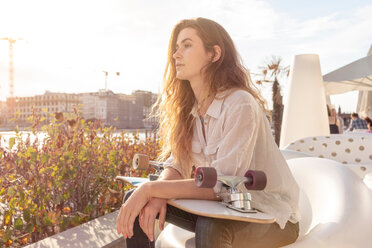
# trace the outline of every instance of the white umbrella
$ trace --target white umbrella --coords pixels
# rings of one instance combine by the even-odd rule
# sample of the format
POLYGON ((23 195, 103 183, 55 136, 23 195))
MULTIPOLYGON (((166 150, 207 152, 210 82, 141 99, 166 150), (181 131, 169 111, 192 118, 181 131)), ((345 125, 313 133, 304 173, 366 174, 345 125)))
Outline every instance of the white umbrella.
POLYGON ((324 86, 325 84, 325 90, 327 95, 339 94, 355 90, 372 91, 372 55, 364 57, 338 69, 327 74, 323 76, 324 86))
POLYGON ((372 91, 359 91, 357 108, 356 111, 361 117, 368 117, 372 118, 372 91))
MULTIPOLYGON (((368 116, 372 118, 372 91, 359 91, 357 108, 356 111, 360 116, 364 117, 368 116)), ((371 56, 372 54, 372 44, 371 46, 368 53, 367 52, 367 56, 371 56)))

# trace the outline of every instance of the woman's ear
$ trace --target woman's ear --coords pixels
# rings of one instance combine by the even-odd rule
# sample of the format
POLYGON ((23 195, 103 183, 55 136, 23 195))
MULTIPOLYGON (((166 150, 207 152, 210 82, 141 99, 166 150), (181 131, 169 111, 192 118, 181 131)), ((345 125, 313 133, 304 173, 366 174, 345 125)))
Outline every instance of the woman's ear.
POLYGON ((220 46, 216 45, 213 46, 214 53, 214 57, 212 57, 212 63, 213 63, 219 60, 221 56, 221 50, 220 46))

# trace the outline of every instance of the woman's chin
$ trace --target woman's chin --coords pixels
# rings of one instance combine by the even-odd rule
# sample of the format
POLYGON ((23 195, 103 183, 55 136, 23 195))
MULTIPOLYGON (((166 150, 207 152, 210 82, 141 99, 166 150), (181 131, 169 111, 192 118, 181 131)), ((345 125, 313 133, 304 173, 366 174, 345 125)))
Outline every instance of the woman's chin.
POLYGON ((180 80, 188 80, 186 76, 185 78, 185 75, 181 74, 183 73, 177 72, 176 78, 180 80))

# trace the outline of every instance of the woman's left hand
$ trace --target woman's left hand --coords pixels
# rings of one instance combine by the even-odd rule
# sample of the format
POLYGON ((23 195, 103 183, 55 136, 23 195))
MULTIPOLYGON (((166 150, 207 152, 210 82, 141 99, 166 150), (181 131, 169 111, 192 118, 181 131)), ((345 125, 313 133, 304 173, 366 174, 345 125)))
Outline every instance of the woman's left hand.
POLYGON ((122 233, 125 239, 133 237, 133 227, 135 219, 139 214, 142 209, 151 198, 150 194, 149 185, 150 182, 143 184, 135 190, 126 202, 122 205, 116 222, 118 234, 122 233))

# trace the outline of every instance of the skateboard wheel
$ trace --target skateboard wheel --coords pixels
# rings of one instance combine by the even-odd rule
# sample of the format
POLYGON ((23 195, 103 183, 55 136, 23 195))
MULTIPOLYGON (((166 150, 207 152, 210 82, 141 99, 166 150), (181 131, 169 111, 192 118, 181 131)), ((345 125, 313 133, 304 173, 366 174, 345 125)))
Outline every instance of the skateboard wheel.
POLYGON ((246 178, 248 178, 248 182, 245 183, 245 187, 249 190, 261 190, 265 189, 267 182, 266 174, 262 171, 254 170, 248 170, 245 175, 246 178))
POLYGON ((149 159, 147 155, 143 154, 135 154, 133 158, 133 160, 132 167, 136 170, 147 170, 149 166, 149 159))
POLYGON ((196 186, 200 188, 212 188, 216 185, 217 179, 217 173, 214 167, 197 167, 195 171, 195 175, 194 177, 196 186))

